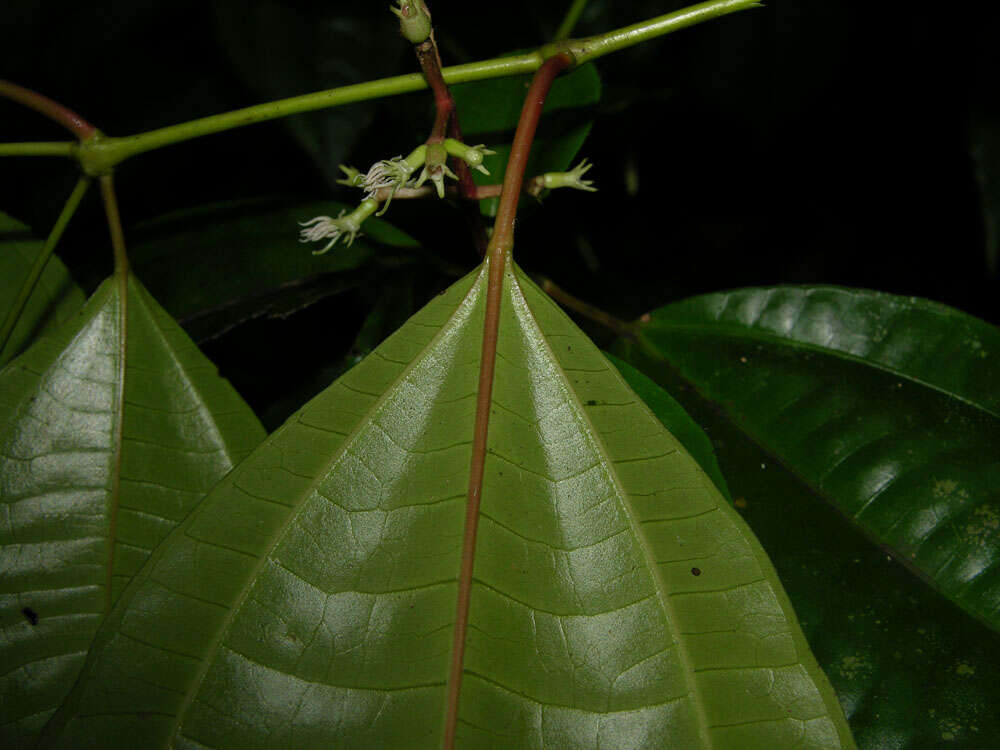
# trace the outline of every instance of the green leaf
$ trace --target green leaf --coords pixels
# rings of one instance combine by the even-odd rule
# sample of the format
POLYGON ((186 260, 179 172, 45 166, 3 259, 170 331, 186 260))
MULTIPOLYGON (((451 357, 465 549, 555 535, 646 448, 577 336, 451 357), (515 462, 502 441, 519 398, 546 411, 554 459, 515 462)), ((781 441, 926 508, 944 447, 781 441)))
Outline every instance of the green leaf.
POLYGON ((197 342, 210 339, 248 319, 263 316, 284 317, 323 298, 359 286, 370 274, 421 261, 417 243, 404 233, 375 218, 366 221, 363 235, 349 247, 339 245, 324 255, 312 256, 297 239, 296 224, 318 215, 335 215, 348 205, 331 201, 300 204, 260 199, 210 205, 172 214, 137 227, 130 257, 138 275, 156 280, 150 291, 174 315, 197 342))
POLYGON ((1000 731, 1000 715, 994 710, 1000 699, 1000 635, 959 609, 864 536, 837 512, 755 446, 743 447, 737 437, 720 431, 727 443, 724 465, 745 517, 771 557, 799 617, 808 642, 840 698, 859 747, 877 750, 888 747, 927 748, 987 747, 1000 731))
MULTIPOLYGON (((0 354, 0 367, 12 359, 43 333, 61 324, 79 310, 85 302, 85 295, 71 278, 68 271, 59 258, 53 255, 49 259, 13 330, 10 338, 0 354)), ((33 238, 28 227, 0 212, 0 325, 6 319, 36 259, 43 249, 44 242, 33 238)))
POLYGON ((650 378, 615 355, 604 353, 608 360, 616 367, 630 387, 644 402, 664 426, 670 434, 674 436, 708 476, 722 495, 732 503, 732 499, 727 484, 717 462, 715 451, 710 440, 703 429, 670 394, 650 378))
MULTIPOLYGON (((557 79, 551 88, 533 145, 526 172, 527 179, 543 173, 567 171, 590 132, 595 108, 600 99, 601 83, 595 65, 588 63, 557 79)), ((519 76, 480 81, 453 86, 452 90, 465 140, 471 145, 483 141, 497 153, 484 159, 483 163, 491 175, 472 170, 476 184, 491 184, 500 182, 505 171, 513 138, 531 76, 519 76)), ((484 213, 490 217, 496 214, 498 199, 492 198, 479 202, 484 213)))
MULTIPOLYGON (((436 298, 368 357, 290 419, 222 482, 155 553, 105 621, 81 679, 45 732, 49 746, 82 746, 110 736, 130 746, 441 746, 485 306, 485 267, 436 298)), ((458 729, 459 745, 765 748, 853 746, 837 701, 809 652, 772 568, 751 533, 697 465, 632 392, 591 342, 518 270, 506 274, 458 729)))
POLYGON ((827 287, 780 287, 704 295, 656 310, 639 332, 639 342, 625 358, 659 380, 671 366, 705 396, 720 405, 735 422, 874 538, 963 608, 996 628, 1000 626, 1000 393, 1000 334, 994 326, 934 302, 873 292, 827 287))
POLYGON ((0 499, 5 519, 0 529, 0 567, 3 571, 0 650, 0 698, 3 704, 0 745, 25 747, 63 700, 84 663, 90 642, 104 614, 160 541, 190 512, 207 491, 265 437, 259 422, 242 400, 133 276, 128 279, 127 318, 121 315, 123 283, 116 276, 103 283, 76 317, 48 334, 0 372, 0 499))
POLYGON ((712 437, 741 512, 768 553, 791 600, 811 648, 839 696, 859 747, 874 750, 885 748, 984 747, 1000 730, 1000 714, 991 709, 1000 701, 1000 688, 994 676, 1000 672, 1000 635, 966 614, 889 556, 829 504, 764 452, 711 404, 671 382, 671 389, 682 394, 684 406, 712 437))

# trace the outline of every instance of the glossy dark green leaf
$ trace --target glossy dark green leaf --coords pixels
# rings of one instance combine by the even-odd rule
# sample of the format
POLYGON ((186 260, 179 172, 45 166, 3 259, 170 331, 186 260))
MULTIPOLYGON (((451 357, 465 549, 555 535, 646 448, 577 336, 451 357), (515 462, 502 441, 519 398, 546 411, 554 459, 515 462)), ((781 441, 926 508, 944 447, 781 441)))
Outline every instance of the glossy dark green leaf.
MULTIPOLYGON (((547 99, 526 172, 527 179, 546 172, 567 170, 589 134, 592 124, 594 110, 600 99, 601 86, 596 67, 589 63, 556 80, 547 99)), ((466 142, 472 144, 483 142, 498 153, 484 159, 484 165, 491 173, 487 176, 476 171, 472 173, 477 184, 500 183, 505 170, 511 143, 531 76, 517 76, 455 85, 452 89, 466 142)), ((497 198, 480 201, 483 212, 491 216, 496 214, 497 198)))
POLYGON ((985 748, 1000 731, 1000 715, 991 708, 1000 702, 1000 686, 994 676, 1000 672, 1000 635, 960 610, 875 545, 836 510, 751 441, 710 404, 671 381, 670 388, 680 393, 691 416, 711 434, 738 507, 772 559, 813 651, 838 694, 859 747, 869 750, 898 747, 915 748, 985 748))
POLYGON ((0 529, 0 706, 0 746, 27 747, 67 694, 81 668, 101 619, 159 542, 190 512, 207 491, 265 436, 251 410, 133 276, 128 279, 127 318, 121 315, 123 284, 115 277, 103 283, 75 318, 48 333, 0 372, 0 500, 4 521, 0 529))
POLYGON ((656 378, 657 368, 673 367, 707 397, 721 406, 734 421, 873 537, 967 611, 1000 628, 1000 334, 995 327, 945 306, 919 299, 830 287, 784 287, 743 290, 697 297, 654 311, 626 358, 656 378))
MULTIPOLYGON (((45 732, 49 746, 87 746, 110 736, 129 746, 247 746, 440 747, 481 346, 486 274, 481 269, 436 298, 373 353, 296 414, 223 481, 155 553, 102 626, 84 674, 45 732)), ((458 730, 459 746, 826 748, 853 746, 837 701, 809 652, 770 564, 746 526, 692 459, 637 398, 598 350, 541 291, 512 267, 506 275, 458 730)))
POLYGON ((1000 699, 1000 635, 959 609, 883 551, 778 464, 753 449, 745 450, 739 466, 728 465, 742 512, 769 553, 799 617, 809 644, 838 694, 859 747, 877 750, 888 747, 926 748, 987 747, 1000 731, 1000 715, 994 709, 1000 699))
MULTIPOLYGON (((85 295, 71 278, 68 271, 59 258, 53 255, 49 259, 13 330, 10 338, 0 354, 0 367, 21 352, 41 334, 61 324, 79 310, 85 301, 85 295)), ((5 321, 44 243, 32 236, 28 227, 0 212, 0 326, 5 321)))
POLYGON ((156 280, 150 290, 198 342, 214 337, 247 319, 262 316, 284 316, 326 297, 363 284, 368 274, 423 261, 415 241, 387 223, 372 218, 365 223, 364 234, 349 247, 341 246, 323 255, 314 256, 299 243, 294 230, 295 224, 321 214, 336 216, 347 205, 331 201, 294 204, 270 200, 249 200, 201 207, 164 217, 137 227, 130 257, 138 275, 156 280))

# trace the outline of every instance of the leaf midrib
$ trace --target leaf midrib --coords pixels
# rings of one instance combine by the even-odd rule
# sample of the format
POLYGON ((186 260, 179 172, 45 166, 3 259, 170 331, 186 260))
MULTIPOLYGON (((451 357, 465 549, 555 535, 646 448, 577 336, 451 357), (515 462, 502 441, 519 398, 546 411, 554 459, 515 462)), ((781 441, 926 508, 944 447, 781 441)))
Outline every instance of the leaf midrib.
POLYGON ((114 280, 118 287, 118 348, 116 366, 116 376, 112 436, 113 442, 112 453, 108 527, 105 588, 105 598, 103 612, 105 616, 110 612, 113 604, 113 585, 115 561, 115 549, 117 533, 117 518, 120 505, 124 423, 125 393, 125 382, 127 371, 128 298, 128 281, 129 273, 127 269, 116 268, 114 280))

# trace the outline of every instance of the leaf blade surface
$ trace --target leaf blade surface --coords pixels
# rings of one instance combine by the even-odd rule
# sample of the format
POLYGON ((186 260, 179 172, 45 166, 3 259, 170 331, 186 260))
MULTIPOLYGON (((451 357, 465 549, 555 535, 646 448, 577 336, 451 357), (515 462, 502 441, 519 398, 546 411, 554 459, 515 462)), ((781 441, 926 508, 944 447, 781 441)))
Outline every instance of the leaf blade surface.
POLYGON ((114 277, 100 287, 77 316, 43 338, 0 373, 0 497, 7 522, 0 533, 0 554, 4 558, 2 668, 0 687, 6 706, 2 734, 17 745, 33 738, 70 689, 108 603, 114 600, 151 551, 204 495, 209 488, 263 438, 263 431, 252 412, 134 278, 129 280, 127 332, 122 330, 121 285, 114 277))
POLYGON ((994 326, 937 303, 874 292, 828 287, 784 287, 740 290, 694 298, 657 310, 626 358, 655 377, 656 369, 671 366, 708 398, 720 404, 739 426, 830 500, 869 535, 892 548, 900 558, 967 611, 996 628, 1000 625, 1000 540, 995 521, 1000 511, 1000 466, 995 451, 1000 442, 1000 338, 994 326))
MULTIPOLYGON (((87 671, 50 729, 49 741, 87 743, 110 732, 143 743, 383 746, 436 746, 441 742, 483 319, 486 274, 479 271, 452 287, 294 417, 223 481, 141 570, 102 629, 87 671)), ((837 703, 797 630, 776 578, 750 534, 699 468, 638 400, 596 348, 524 275, 509 269, 506 278, 458 731, 460 745, 614 742, 619 748, 667 742, 692 747, 839 746, 852 744, 837 703)))
MULTIPOLYGON (((75 313, 85 302, 84 294, 71 278, 68 271, 60 259, 53 255, 49 259, 11 334, 10 338, 0 354, 0 367, 12 359, 41 334, 61 324, 75 313)), ((28 227, 0 212, 0 322, 4 321, 36 259, 43 249, 44 243, 31 236, 28 227)))

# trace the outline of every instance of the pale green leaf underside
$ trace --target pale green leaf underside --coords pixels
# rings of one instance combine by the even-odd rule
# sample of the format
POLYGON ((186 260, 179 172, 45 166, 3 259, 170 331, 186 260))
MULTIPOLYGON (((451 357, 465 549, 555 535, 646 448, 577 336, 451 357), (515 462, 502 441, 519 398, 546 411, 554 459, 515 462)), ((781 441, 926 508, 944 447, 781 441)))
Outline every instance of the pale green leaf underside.
MULTIPOLYGON (((59 258, 53 255, 49 259, 11 334, 10 338, 0 355, 0 367, 25 349, 35 338, 61 324, 81 308, 86 300, 83 292, 71 279, 68 271, 59 258)), ((28 228, 5 214, 0 213, 0 326, 5 321, 36 258, 43 248, 43 242, 32 237, 28 228)))
MULTIPOLYGON (((485 273, 475 273, 429 304, 371 355, 301 410, 223 481, 151 558, 101 629, 81 681, 46 731, 52 746, 91 746, 111 736, 128 747, 439 747, 442 736, 485 299, 485 273)), ((507 271, 458 732, 460 747, 836 748, 853 746, 835 698, 810 654, 772 569, 746 526, 586 337, 523 274, 507 271)))
POLYGON ((115 277, 105 282, 76 317, 43 338, 0 372, 0 581, 0 746, 27 746, 70 690, 105 609, 109 582, 115 599, 151 552, 223 475, 265 437, 254 414, 181 330, 133 277, 129 282, 126 368, 120 367, 121 283, 115 277), (114 555, 108 554, 115 507, 114 555), (124 375, 124 403, 119 403, 119 384, 124 375), (121 418, 121 441, 116 427, 121 418))

